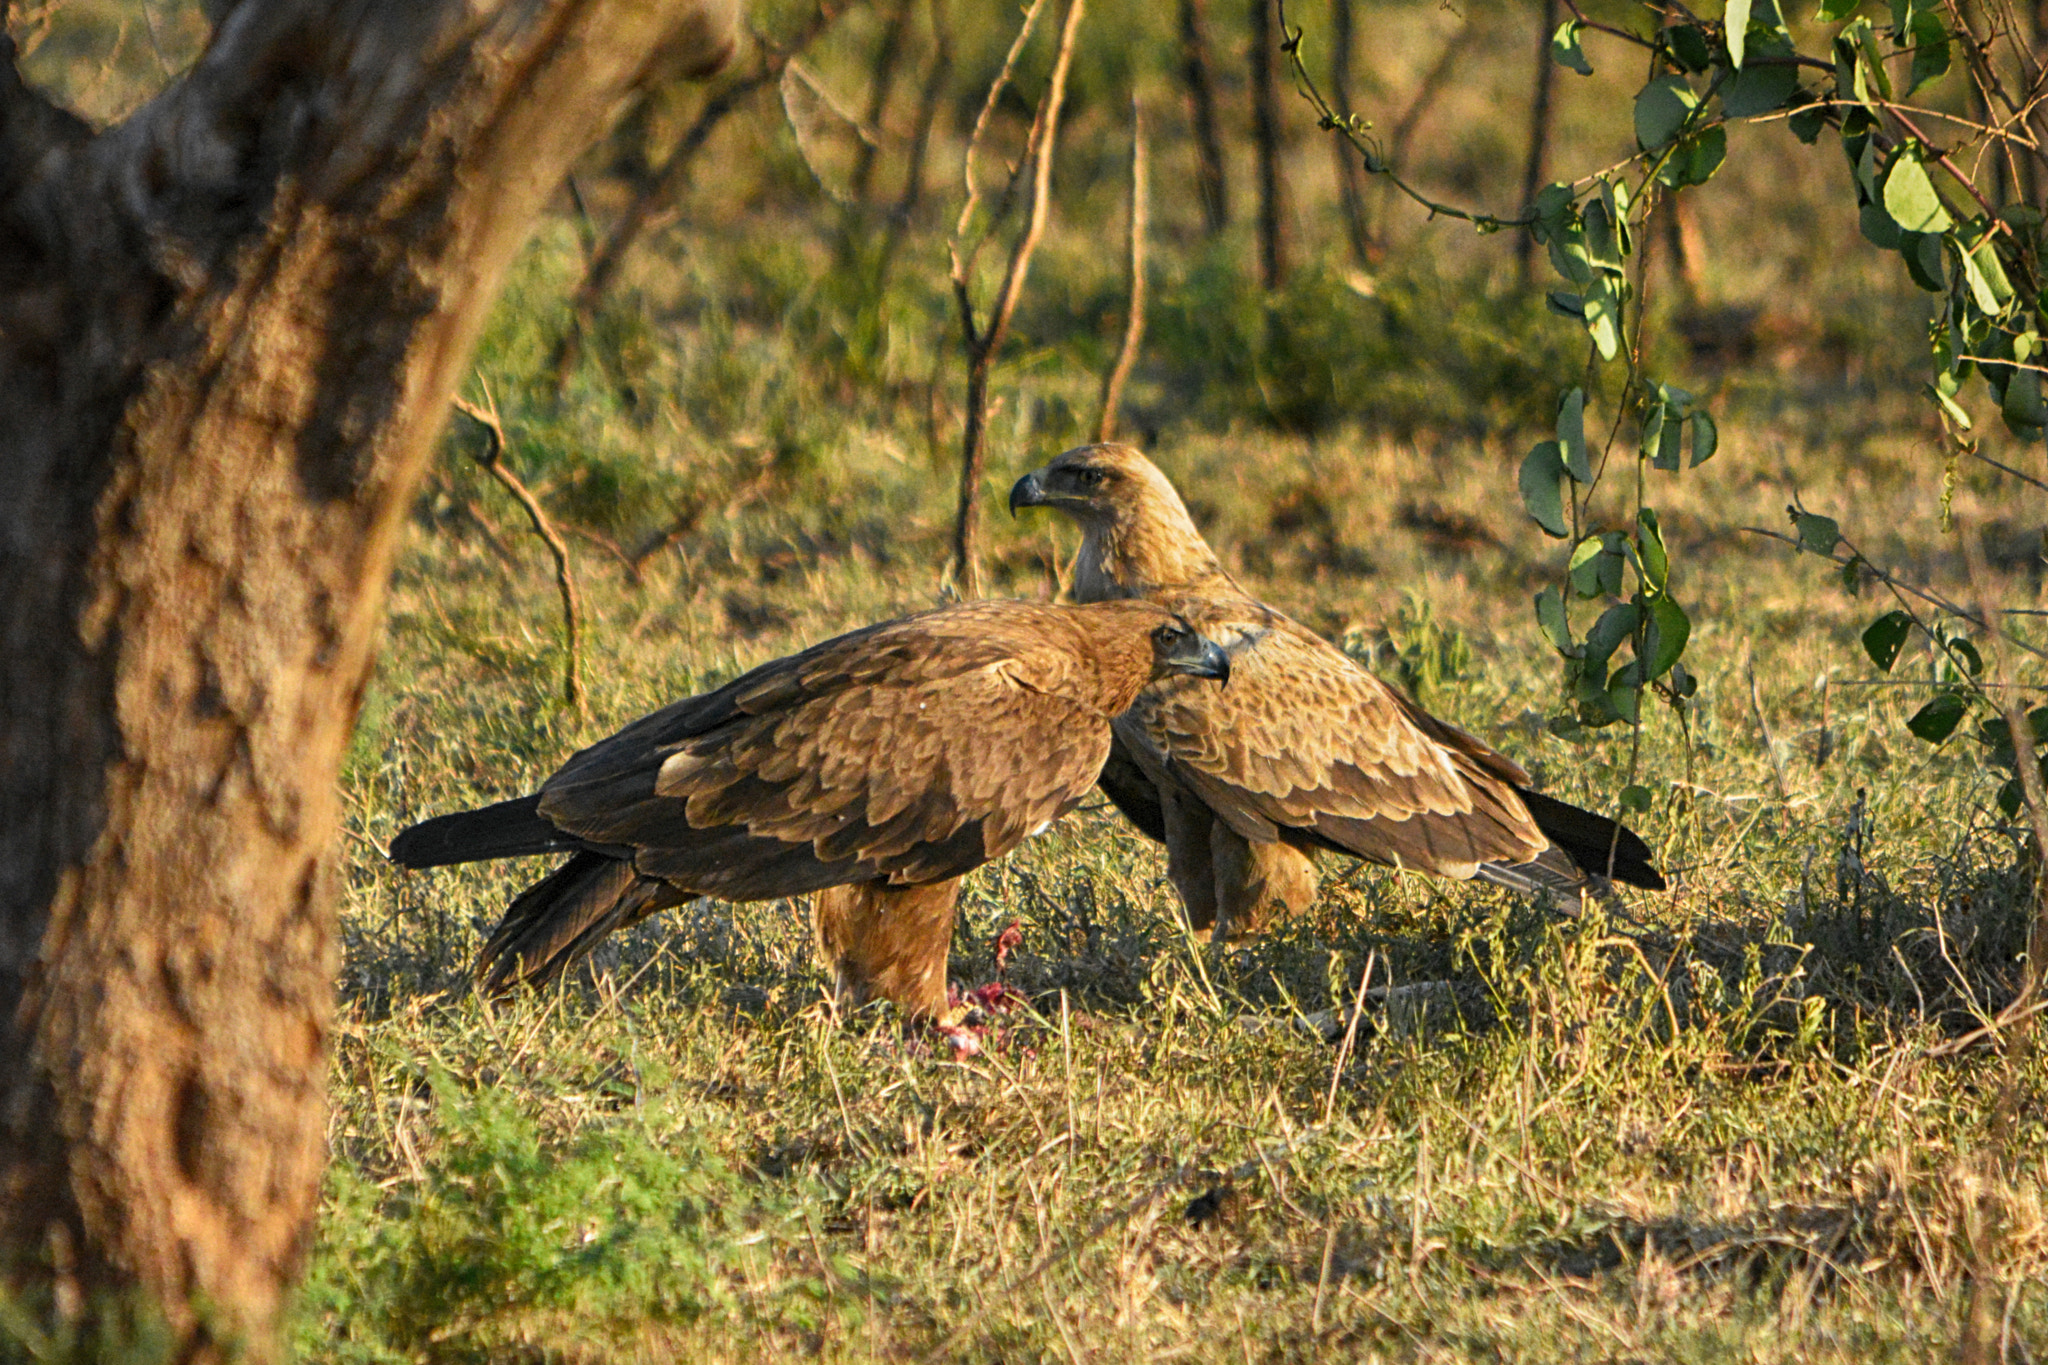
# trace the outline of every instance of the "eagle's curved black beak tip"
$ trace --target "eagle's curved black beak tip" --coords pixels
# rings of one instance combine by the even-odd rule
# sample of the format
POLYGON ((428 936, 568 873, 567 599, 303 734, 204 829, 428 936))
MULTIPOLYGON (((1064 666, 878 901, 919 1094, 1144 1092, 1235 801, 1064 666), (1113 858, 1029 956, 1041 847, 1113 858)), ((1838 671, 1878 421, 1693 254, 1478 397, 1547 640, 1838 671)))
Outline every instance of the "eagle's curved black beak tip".
POLYGON ((1203 655, 1203 664, 1207 671, 1202 675, 1214 678, 1220 686, 1227 685, 1231 674, 1231 664, 1229 656, 1225 650, 1213 642, 1206 642, 1206 648, 1203 655))
POLYGON ((1179 661, 1175 670, 1190 676, 1214 680, 1221 685, 1227 685, 1231 671, 1230 658, 1226 651, 1214 642, 1199 636, 1200 640, 1199 648, 1192 657, 1179 661))
POLYGON ((1008 502, 1009 511, 1014 518, 1021 508, 1041 505, 1044 501, 1044 490, 1036 471, 1019 478, 1011 489, 1008 502))

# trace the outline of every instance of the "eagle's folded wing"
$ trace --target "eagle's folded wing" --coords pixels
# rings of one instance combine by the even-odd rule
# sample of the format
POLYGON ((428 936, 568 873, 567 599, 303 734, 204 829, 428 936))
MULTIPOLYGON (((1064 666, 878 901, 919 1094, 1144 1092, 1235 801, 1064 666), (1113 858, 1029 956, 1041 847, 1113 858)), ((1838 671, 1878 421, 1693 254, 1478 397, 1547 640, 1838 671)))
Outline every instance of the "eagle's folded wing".
POLYGON ((1433 719, 1319 637, 1278 613, 1245 599, 1172 604, 1232 655, 1232 685, 1198 692, 1170 679, 1150 686, 1117 724, 1118 740, 1159 780, 1180 784, 1249 840, 1273 840, 1284 830, 1301 831, 1318 843, 1375 861, 1468 878, 1485 864, 1530 862, 1550 846, 1514 790, 1527 776, 1468 735, 1433 719))
POLYGON ((884 879, 903 886, 950 878, 1006 851, 1072 807, 1095 781, 1108 745, 1099 717, 1029 685, 1033 660, 1011 641, 981 649, 971 640, 921 638, 915 620, 802 653, 646 719, 573 758, 542 790, 540 811, 552 823, 588 841, 633 848, 638 872, 733 900, 791 895, 853 880, 884 879))

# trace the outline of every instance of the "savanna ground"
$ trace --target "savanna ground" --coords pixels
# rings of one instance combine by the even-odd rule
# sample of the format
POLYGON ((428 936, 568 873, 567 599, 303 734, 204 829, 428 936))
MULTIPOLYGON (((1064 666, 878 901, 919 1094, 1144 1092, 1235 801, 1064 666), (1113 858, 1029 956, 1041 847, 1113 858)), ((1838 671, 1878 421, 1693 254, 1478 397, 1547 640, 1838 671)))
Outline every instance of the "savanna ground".
MULTIPOLYGON (((1503 893, 1330 862, 1315 912, 1239 948, 1199 946, 1179 928, 1161 854, 1102 809, 1085 810, 969 881, 953 955, 957 980, 988 981, 1004 926, 1024 931, 1004 978, 1030 1001, 985 1057, 947 1061, 884 1017, 830 1018, 802 904, 696 907, 619 936, 563 987, 488 1010, 465 989, 474 949, 533 866, 399 873, 378 851, 409 820, 531 789, 571 751, 659 704, 834 632, 933 603, 951 514, 962 361, 942 269, 964 132, 1007 38, 1008 13, 961 15, 924 188, 892 258, 884 250, 930 40, 915 8, 898 91, 877 122, 877 187, 853 193, 854 140, 831 107, 861 108, 886 14, 850 10, 807 55, 810 85, 765 88, 713 134, 687 188, 606 297, 557 396, 554 359, 589 244, 706 98, 687 88, 650 103, 590 163, 521 264, 481 351, 470 397, 499 405, 514 467, 565 528, 583 595, 587 713, 561 702, 562 626, 547 554, 473 459, 479 432, 458 418, 397 573, 382 665, 346 767, 344 954, 333 1066, 332 1175, 296 1338, 307 1360, 1921 1359, 2039 1359, 2048 1352, 2042 1050, 1982 1026, 2018 989, 2033 874, 1976 747, 1923 745, 1903 728, 1936 664, 1922 641, 1880 684, 1857 639, 1889 597, 1744 527, 1783 529, 1790 500, 1832 515, 1869 561, 1958 597, 2040 608, 2041 495, 1974 463, 1946 467, 1917 387, 1926 304, 1857 238, 1836 153, 1751 128, 1699 199, 1692 297, 1667 262, 1652 274, 1651 358, 1722 415, 1722 452, 1705 468, 1647 477, 1693 621, 1694 703, 1599 731, 1573 725, 1529 603, 1565 557, 1519 510, 1513 471, 1583 367, 1583 337, 1517 281, 1508 237, 1478 238, 1370 194, 1380 256, 1350 261, 1333 217, 1330 152, 1290 96, 1293 281, 1267 296, 1254 273, 1239 14, 1214 12, 1239 224, 1207 240, 1192 198, 1170 26, 1137 3, 1097 3, 1077 70, 1053 225, 996 380, 986 548, 991 593, 1050 594, 1071 535, 994 511, 1009 479, 1085 436, 1125 306, 1118 259, 1129 90, 1155 105, 1154 311, 1123 422, 1179 483, 1213 542, 1247 583, 1526 765, 1550 793, 1609 812, 1632 783, 1654 795, 1633 817, 1676 886, 1571 920, 1503 893), (1366 970, 1373 988, 1448 981, 1435 1009, 1346 1017, 1366 970), (1988 565, 1967 573, 1961 536, 1980 537, 1988 565)), ((1409 164, 1441 194, 1503 208, 1515 198, 1534 8, 1477 17, 1421 4, 1372 6, 1359 104, 1391 122, 1453 34, 1472 23, 1454 78, 1416 118, 1409 164)), ((77 4, 50 31, 42 75, 108 117, 183 59, 184 10, 77 4)), ((1605 166, 1627 135, 1598 78, 1565 87, 1554 166, 1605 166)), ((1615 522, 1635 508, 1625 435, 1597 508, 1615 522)), ((1992 440, 1986 449, 2039 474, 2041 453, 1992 440)), ((997 119, 1014 147, 1028 108, 997 119)))

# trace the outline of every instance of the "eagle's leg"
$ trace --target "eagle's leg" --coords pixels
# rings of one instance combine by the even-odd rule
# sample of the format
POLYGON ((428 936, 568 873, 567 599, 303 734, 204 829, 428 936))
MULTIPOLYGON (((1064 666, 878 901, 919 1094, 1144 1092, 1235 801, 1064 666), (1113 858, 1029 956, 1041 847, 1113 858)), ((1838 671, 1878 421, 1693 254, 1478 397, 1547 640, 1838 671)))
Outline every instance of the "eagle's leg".
POLYGON ((1181 899, 1191 931, 1198 940, 1207 942, 1218 915, 1210 835, 1215 819, 1205 806, 1172 793, 1161 791, 1169 877, 1181 899))
POLYGON ((817 893, 813 912, 820 950, 833 975, 836 1000, 842 1008, 856 1008, 876 998, 892 1001, 907 1017, 943 1022, 948 1012, 946 968, 960 885, 958 878, 923 886, 893 887, 878 881, 831 888, 817 893))
POLYGON ((1318 885, 1318 874, 1313 855, 1283 842, 1250 842, 1219 820, 1210 835, 1216 908, 1215 937, 1229 941, 1262 932, 1276 922, 1306 909, 1314 900, 1318 885))

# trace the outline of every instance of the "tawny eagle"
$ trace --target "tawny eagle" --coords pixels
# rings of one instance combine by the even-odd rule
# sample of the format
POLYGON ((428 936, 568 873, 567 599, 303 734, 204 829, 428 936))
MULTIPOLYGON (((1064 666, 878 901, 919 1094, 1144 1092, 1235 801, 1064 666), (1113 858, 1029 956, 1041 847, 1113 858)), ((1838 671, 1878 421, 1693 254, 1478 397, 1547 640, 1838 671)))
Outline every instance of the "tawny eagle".
POLYGON ((1231 655, 1234 682, 1227 690, 1190 688, 1171 678, 1149 685, 1115 725, 1115 745, 1100 780, 1108 796, 1144 833, 1167 846, 1170 876, 1197 931, 1233 938, 1308 906, 1317 891, 1316 853, 1327 848, 1378 863, 1456 878, 1479 878, 1523 891, 1576 894, 1602 877, 1656 890, 1665 885, 1640 837, 1612 820, 1536 793, 1524 769, 1464 731, 1439 720, 1316 634, 1251 596, 1223 569, 1168 479, 1140 453, 1124 445, 1077 447, 1017 481, 1010 495, 1011 511, 1044 505, 1071 516, 1084 533, 1073 570, 1073 595, 1081 602, 1148 600, 1179 614, 1231 655))
POLYGON ((399 833, 389 849, 393 862, 416 868, 526 855, 570 853, 568 861, 515 898, 483 949, 475 972, 484 991, 551 979, 608 932, 699 896, 746 902, 820 892, 819 936, 844 999, 888 998, 913 1017, 938 1018, 947 1012, 946 963, 960 876, 1054 822, 1090 793, 1110 749, 1110 723, 1148 683, 1171 675, 1221 681, 1230 669, 1223 652, 1166 609, 1139 601, 1074 606, 995 600, 948 607, 855 631, 759 667, 713 691, 676 702, 575 755, 533 795, 428 820, 399 833))

